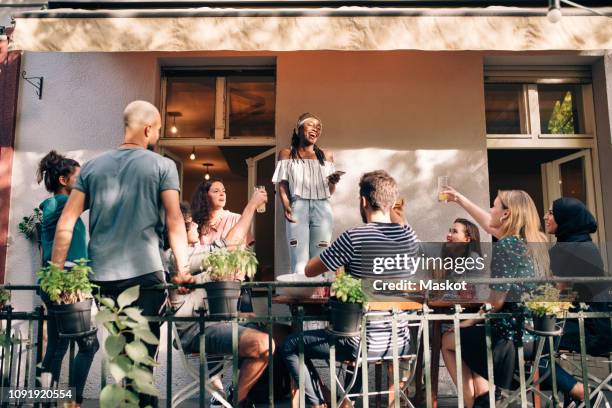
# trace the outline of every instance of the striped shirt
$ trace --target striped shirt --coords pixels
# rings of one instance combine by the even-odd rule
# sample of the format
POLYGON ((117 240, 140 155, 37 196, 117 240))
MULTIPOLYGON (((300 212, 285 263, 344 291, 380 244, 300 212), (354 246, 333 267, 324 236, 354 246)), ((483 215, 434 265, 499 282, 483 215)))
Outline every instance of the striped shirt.
POLYGON ((275 184, 284 181, 288 181, 291 197, 299 197, 303 199, 328 199, 331 195, 329 188, 327 177, 336 171, 333 162, 325 161, 322 166, 317 159, 287 159, 278 161, 272 180, 275 184))
MULTIPOLYGON (((320 259, 329 270, 334 271, 343 265, 346 272, 357 278, 368 279, 390 279, 411 278, 414 271, 409 269, 401 270, 384 271, 380 274, 374 273, 374 257, 390 257, 394 258, 399 254, 406 254, 410 257, 420 256, 420 246, 416 235, 411 227, 390 223, 369 223, 364 225, 350 229, 341 234, 331 245, 320 254, 320 259)), ((390 319, 369 320, 366 328, 367 334, 367 343, 369 352, 384 354, 392 352, 392 320, 390 319)), ((398 332, 398 350, 409 342, 408 320, 398 320, 397 324, 398 332)), ((380 314, 390 316, 390 312, 376 312, 380 314)))

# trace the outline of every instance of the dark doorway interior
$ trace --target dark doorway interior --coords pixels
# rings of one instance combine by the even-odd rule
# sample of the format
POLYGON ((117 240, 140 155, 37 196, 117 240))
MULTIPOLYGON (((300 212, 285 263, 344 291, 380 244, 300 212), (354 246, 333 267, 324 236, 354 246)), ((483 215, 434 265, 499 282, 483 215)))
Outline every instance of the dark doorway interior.
POLYGON ((499 190, 518 189, 525 190, 532 198, 541 216, 543 216, 545 210, 543 201, 543 192, 541 164, 555 160, 579 151, 576 149, 502 149, 498 150, 488 150, 489 185, 490 191, 490 200, 492 204, 499 190))

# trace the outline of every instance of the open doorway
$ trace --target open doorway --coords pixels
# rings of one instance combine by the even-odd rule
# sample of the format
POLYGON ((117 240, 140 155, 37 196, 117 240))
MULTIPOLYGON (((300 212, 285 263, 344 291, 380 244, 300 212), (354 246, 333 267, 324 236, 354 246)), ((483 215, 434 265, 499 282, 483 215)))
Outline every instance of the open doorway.
MULTIPOLYGON (((554 200, 561 197, 573 197, 585 203, 593 215, 598 218, 595 195, 595 187, 593 179, 593 169, 590 149, 489 149, 488 155, 490 198, 492 203, 498 190, 517 189, 525 190, 532 198, 541 217, 551 207, 554 200)), ((603 242, 599 232, 592 237, 595 242, 603 242)))
POLYGON ((259 263, 259 269, 255 280, 262 281, 274 280, 274 199, 274 186, 271 182, 275 164, 274 148, 266 146, 163 146, 161 153, 165 156, 170 158, 176 163, 181 183, 181 200, 191 202, 193 195, 199 184, 205 180, 206 173, 212 179, 219 179, 223 182, 226 192, 227 201, 225 209, 235 213, 241 213, 247 203, 255 185, 264 185, 269 195, 269 201, 265 213, 256 213, 253 229, 255 241, 255 249, 259 263))

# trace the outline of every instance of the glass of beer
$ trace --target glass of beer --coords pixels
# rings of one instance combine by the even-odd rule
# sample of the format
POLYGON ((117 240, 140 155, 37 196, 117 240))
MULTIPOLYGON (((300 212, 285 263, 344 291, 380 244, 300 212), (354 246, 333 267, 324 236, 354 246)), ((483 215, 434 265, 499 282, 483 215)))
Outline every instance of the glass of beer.
MULTIPOLYGON (((263 203, 256 209, 257 213, 265 213, 266 209, 266 205, 267 204, 263 203)), ((261 190, 266 191, 266 190, 265 186, 261 185, 257 186, 254 186, 255 190, 261 190)))
POLYGON ((448 200, 448 195, 442 191, 446 190, 449 185, 449 177, 447 176, 439 176, 438 179, 438 186, 437 190, 438 200, 440 202, 447 202, 448 200))

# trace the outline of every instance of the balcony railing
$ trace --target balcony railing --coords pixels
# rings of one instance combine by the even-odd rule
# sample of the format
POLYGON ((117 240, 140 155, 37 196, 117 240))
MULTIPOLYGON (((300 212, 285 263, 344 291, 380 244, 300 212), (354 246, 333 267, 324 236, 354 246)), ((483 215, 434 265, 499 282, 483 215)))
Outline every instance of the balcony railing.
MULTIPOLYGON (((0 359, 1 387, 5 392, 8 388, 23 389, 37 387, 38 366, 43 357, 43 322, 48 318, 41 305, 30 312, 16 311, 8 304, 0 313, 3 340, 0 346, 0 359), (6 330, 18 321, 27 322, 25 330, 6 330)), ((272 346, 273 323, 288 323, 293 325, 299 333, 303 332, 303 323, 311 321, 328 321, 329 317, 326 313, 318 315, 307 315, 303 306, 296 306, 293 314, 274 314, 272 306, 276 289, 282 287, 316 287, 330 285, 324 282, 301 283, 259 282, 242 283, 244 287, 257 288, 259 294, 266 298, 266 314, 250 317, 237 317, 230 319, 211 318, 205 315, 189 317, 176 317, 171 314, 147 319, 166 323, 167 339, 173 339, 172 322, 194 321, 200 324, 200 345, 204 344, 205 337, 204 328, 210 323, 229 320, 233 326, 232 383, 234 390, 233 396, 237 396, 238 364, 238 324, 251 322, 266 323, 270 350, 272 346)), ((418 352, 425 389, 425 400, 427 407, 433 407, 432 394, 431 350, 429 346, 432 334, 429 323, 442 321, 452 323, 455 331, 456 363, 461 366, 460 322, 467 319, 483 318, 477 313, 467 313, 459 304, 442 313, 430 308, 426 299, 419 310, 408 314, 399 314, 400 310, 393 310, 392 333, 396 340, 398 323, 405 319, 420 326, 420 345, 427 345, 418 352)), ((580 341, 580 380, 589 385, 589 372, 585 338, 585 320, 596 318, 607 318, 612 320, 612 312, 589 312, 582 303, 582 308, 577 312, 566 314, 565 319, 576 319, 579 325, 580 341)), ((484 316, 487 359, 489 378, 493 378, 493 361, 491 344, 492 322, 502 318, 515 317, 517 322, 516 330, 523 331, 524 314, 493 313, 487 312, 484 316)), ((171 397, 173 393, 173 355, 176 351, 169 340, 167 346, 166 362, 160 361, 156 370, 166 370, 166 406, 171 407, 171 397)), ((519 362, 519 393, 521 406, 527 406, 527 394, 529 382, 525 372, 525 356, 521 340, 516 342, 519 362)), ((198 405, 206 408, 209 404, 209 396, 205 386, 208 368, 206 352, 199 357, 200 388, 198 405)), ((395 407, 399 408, 401 403, 399 392, 400 380, 397 341, 393 341, 393 358, 389 360, 393 369, 394 401, 395 407)), ((363 406, 368 406, 370 396, 376 394, 368 392, 368 374, 367 351, 363 346, 361 364, 363 384, 362 394, 363 406)), ((532 278, 524 279, 503 278, 497 279, 484 278, 480 279, 465 279, 468 283, 485 284, 544 282, 543 279, 532 278)), ((556 278, 546 283, 564 282, 581 283, 593 282, 612 283, 612 277, 594 278, 556 278)), ((1 287, 10 291, 34 291, 38 289, 38 285, 6 285, 1 287)), ((329 386, 331 393, 331 407, 336 408, 339 393, 332 374, 329 386)), ((457 371, 457 407, 463 407, 461 370, 457 371)), ((274 381, 268 381, 268 405, 274 408, 274 381)), ((555 359, 550 359, 554 403, 556 399, 555 359)), ((332 343, 329 364, 330 372, 336 372, 335 349, 332 343)), ((300 399, 299 406, 304 407, 304 383, 301 377, 298 382, 300 399)), ((268 379, 274 379, 273 355, 269 352, 268 379)), ((104 359, 102 365, 101 388, 107 384, 107 369, 104 359)), ((362 322, 362 338, 365 338, 365 321, 380 317, 365 315, 362 322)), ((141 290, 160 289, 176 289, 176 285, 169 284, 153 288, 141 288, 141 290)), ((303 347, 299 347, 299 364, 303 367, 303 347)), ((493 381, 489 381, 489 392, 492 399, 494 395, 493 381)), ((74 342, 70 343, 70 359, 74 358, 74 342)), ((544 345, 539 345, 536 355, 542 355, 544 345)), ((192 288, 199 288, 204 285, 183 285, 192 288)), ((105 329, 99 326, 102 336, 106 335, 105 329)), ((71 372, 68 384, 73 384, 71 372)), ((591 407, 587 398, 584 406, 591 407)), ((554 349, 551 337, 548 344, 554 349)), ((483 308, 491 310, 486 303, 483 308)), ((1 406, 7 406, 4 399, 1 406)))

